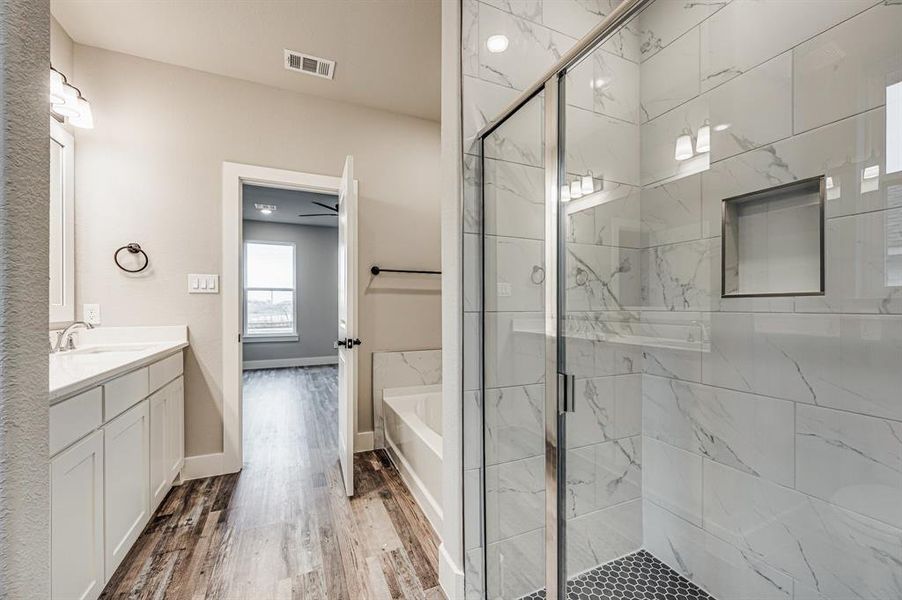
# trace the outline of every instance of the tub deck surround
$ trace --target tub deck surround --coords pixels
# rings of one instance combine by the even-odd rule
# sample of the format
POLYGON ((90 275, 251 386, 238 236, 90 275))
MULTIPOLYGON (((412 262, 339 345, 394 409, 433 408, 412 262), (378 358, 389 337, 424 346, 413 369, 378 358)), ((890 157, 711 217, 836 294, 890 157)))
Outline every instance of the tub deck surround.
POLYGON ((441 385, 434 385, 384 389, 386 449, 408 487, 432 525, 436 533, 442 530, 443 509, 442 504, 442 394, 441 385))
POLYGON ((441 349, 433 350, 374 352, 372 356, 373 390, 374 448, 385 448, 385 438, 383 392, 384 388, 391 388, 440 384, 442 379, 442 370, 441 349))
POLYGON ((188 346, 187 327, 183 325, 152 327, 99 327, 92 330, 81 330, 77 331, 78 346, 76 350, 50 354, 49 359, 50 368, 49 387, 50 402, 53 404, 133 370, 153 363, 188 346))

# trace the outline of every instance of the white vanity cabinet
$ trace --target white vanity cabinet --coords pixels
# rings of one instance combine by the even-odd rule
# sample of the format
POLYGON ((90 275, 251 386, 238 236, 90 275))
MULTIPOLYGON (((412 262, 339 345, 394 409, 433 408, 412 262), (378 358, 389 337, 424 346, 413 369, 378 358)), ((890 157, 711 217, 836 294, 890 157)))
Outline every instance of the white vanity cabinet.
POLYGON ((51 593, 54 600, 95 600, 124 558, 177 478, 184 464, 184 392, 182 354, 181 350, 149 365, 139 367, 54 404, 50 408, 51 530, 51 593))
POLYGON ((104 501, 105 523, 105 545, 106 579, 110 578, 149 520, 150 510, 150 484, 149 471, 150 461, 148 400, 144 400, 104 426, 104 453, 105 465, 104 472, 105 488, 104 501))
POLYGON ((183 379, 179 376, 149 397, 150 423, 150 455, 151 511, 156 509, 170 490, 184 463, 184 416, 183 379))
POLYGON ((91 600, 98 597, 106 581, 104 565, 103 431, 97 430, 51 459, 51 559, 52 569, 51 590, 54 598, 91 600))

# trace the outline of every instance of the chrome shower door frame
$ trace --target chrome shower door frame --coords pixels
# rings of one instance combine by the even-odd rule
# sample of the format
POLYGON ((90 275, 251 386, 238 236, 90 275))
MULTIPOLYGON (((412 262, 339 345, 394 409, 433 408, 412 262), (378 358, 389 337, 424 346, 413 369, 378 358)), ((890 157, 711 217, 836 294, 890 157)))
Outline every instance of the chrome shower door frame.
MULTIPOLYGON (((478 183, 483 226, 485 217, 484 194, 485 138, 522 107, 539 94, 544 95, 544 156, 545 182, 544 267, 545 271, 544 308, 544 345, 545 351, 544 394, 545 570, 546 600, 565 600, 567 583, 565 505, 566 462, 564 456, 566 445, 565 414, 562 409, 561 375, 565 368, 565 282, 561 275, 565 273, 564 250, 560 243, 564 240, 564 222, 560 214, 560 192, 564 177, 564 78, 570 68, 578 63, 654 0, 623 0, 602 22, 583 38, 548 71, 477 134, 479 156, 478 183)), ((483 595, 488 598, 488 550, 485 517, 485 349, 480 347, 480 381, 482 433, 481 527, 483 595)), ((480 270, 481 312, 479 339, 485 344, 485 229, 480 234, 481 266, 480 270)))

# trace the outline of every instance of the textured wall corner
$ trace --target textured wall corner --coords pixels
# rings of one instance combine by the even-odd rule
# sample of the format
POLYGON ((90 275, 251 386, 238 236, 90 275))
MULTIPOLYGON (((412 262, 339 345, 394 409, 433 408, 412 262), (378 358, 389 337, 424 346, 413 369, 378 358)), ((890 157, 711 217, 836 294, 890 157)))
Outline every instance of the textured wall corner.
POLYGON ((48 309, 49 149, 48 85, 50 13, 48 0, 4 0, 0 5, 0 227, 0 598, 49 598, 49 555, 48 385, 47 333, 48 309))

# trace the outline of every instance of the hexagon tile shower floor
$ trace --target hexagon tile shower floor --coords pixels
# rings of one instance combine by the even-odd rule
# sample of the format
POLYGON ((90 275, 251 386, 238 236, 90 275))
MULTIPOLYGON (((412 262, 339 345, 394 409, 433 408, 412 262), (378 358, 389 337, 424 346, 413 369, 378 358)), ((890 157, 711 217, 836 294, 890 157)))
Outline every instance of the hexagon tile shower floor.
MULTIPOLYGON (((645 550, 640 550, 580 575, 568 583, 568 600, 714 600, 711 596, 690 582, 645 550)), ((542 590, 525 597, 521 600, 544 600, 546 593, 542 590)))

